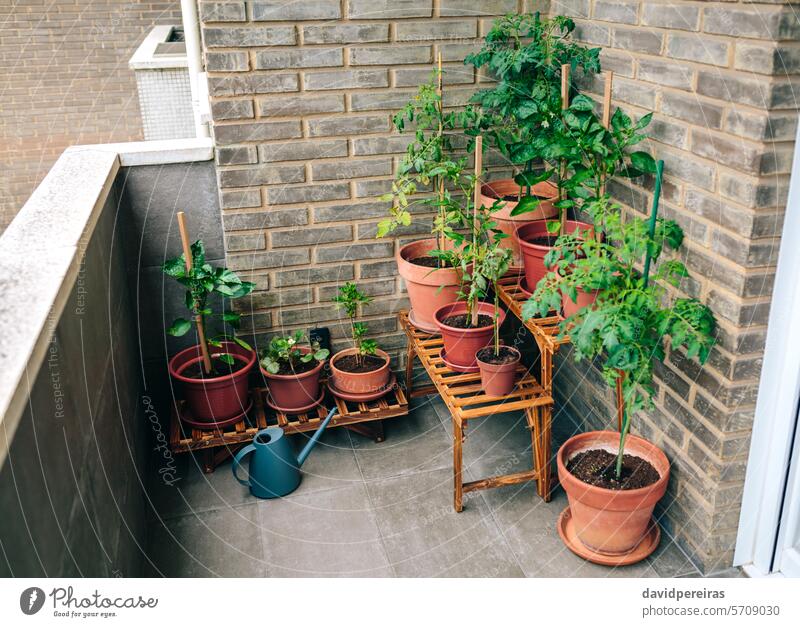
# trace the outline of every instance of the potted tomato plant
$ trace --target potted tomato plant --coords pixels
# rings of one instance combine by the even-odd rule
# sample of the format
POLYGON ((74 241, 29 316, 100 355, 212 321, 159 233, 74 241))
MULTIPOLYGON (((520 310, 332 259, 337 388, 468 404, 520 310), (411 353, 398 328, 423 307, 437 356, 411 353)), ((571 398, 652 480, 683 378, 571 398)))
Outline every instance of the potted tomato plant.
POLYGON ((387 387, 391 378, 390 356, 379 348, 374 340, 365 338, 369 329, 366 324, 356 320, 360 306, 367 304, 373 300, 361 292, 355 283, 348 282, 339 288, 339 293, 333 300, 339 308, 343 309, 349 320, 353 346, 336 353, 331 360, 331 390, 336 395, 361 395, 366 396, 388 391, 387 387))
POLYGON ((442 358, 451 369, 463 372, 475 372, 479 370, 476 359, 477 352, 491 343, 495 322, 502 324, 506 312, 496 311, 490 303, 480 301, 486 295, 490 280, 483 274, 485 258, 492 247, 492 240, 498 243, 507 236, 497 229, 491 215, 499 206, 496 200, 488 210, 481 202, 480 189, 480 175, 482 171, 482 137, 478 136, 475 151, 475 174, 468 177, 469 187, 464 197, 465 207, 461 214, 465 219, 470 235, 466 238, 460 231, 450 235, 456 246, 456 254, 462 275, 462 281, 459 292, 460 301, 442 306, 435 311, 434 318, 443 339, 442 358))
POLYGON ((450 238, 461 221, 460 208, 453 195, 453 189, 462 191, 467 183, 463 175, 466 157, 453 158, 452 132, 457 126, 458 118, 456 112, 445 112, 443 107, 442 72, 440 67, 433 81, 420 87, 417 96, 393 117, 394 127, 401 133, 407 132, 407 126, 413 125, 413 139, 399 165, 397 175, 390 192, 381 196, 381 200, 392 202, 390 215, 379 223, 377 237, 383 237, 411 224, 413 212, 435 211, 432 227, 433 238, 412 242, 401 247, 396 254, 398 272, 405 282, 411 306, 409 317, 412 325, 431 334, 437 330, 432 314, 442 305, 454 302, 457 298, 461 277, 455 258, 448 253, 454 248, 450 238), (417 194, 432 187, 435 195, 417 194))
POLYGON ((181 384, 188 409, 181 417, 194 426, 210 428, 240 419, 246 412, 251 403, 248 392, 248 376, 256 360, 256 352, 243 340, 224 332, 225 324, 234 329, 238 328, 240 314, 233 312, 214 312, 208 299, 213 292, 231 300, 242 297, 253 291, 254 284, 240 279, 235 273, 224 267, 214 267, 206 262, 203 243, 199 239, 190 246, 186 245, 184 254, 165 263, 163 271, 186 288, 186 303, 194 322, 184 318, 177 318, 166 332, 178 338, 188 333, 194 324, 197 330, 199 343, 178 353, 169 360, 169 374, 181 384), (207 326, 210 321, 217 321, 223 328, 223 332, 207 336, 207 326))
POLYGON ((485 347, 477 351, 476 358, 480 371, 482 388, 486 395, 498 397, 504 396, 510 393, 514 387, 517 367, 521 359, 521 353, 516 347, 502 346, 500 340, 500 318, 499 293, 497 283, 499 279, 505 275, 508 270, 512 257, 511 251, 500 246, 501 238, 492 238, 480 262, 481 273, 489 280, 493 288, 493 340, 491 346, 485 347))
MULTIPOLYGON (((570 39, 576 23, 565 16, 544 17, 537 13, 513 14, 497 19, 488 33, 480 50, 466 57, 465 62, 479 69, 486 68, 496 80, 492 86, 476 93, 472 100, 476 107, 466 109, 464 116, 467 133, 487 135, 504 157, 519 170, 514 179, 502 179, 485 183, 481 191, 483 205, 490 206, 497 200, 503 200, 503 207, 493 215, 499 228, 510 236, 520 227, 534 221, 558 217, 558 189, 552 180, 556 172, 543 161, 547 148, 553 141, 554 122, 560 116, 561 98, 562 65, 569 64, 573 71, 579 68, 587 74, 600 71, 599 48, 588 48, 570 39), (534 169, 538 163, 540 172, 534 169)), ((516 268, 522 265, 522 254, 516 239, 510 237, 502 243, 513 250, 514 257, 512 263, 516 268)))
MULTIPOLYGON (((616 388, 619 432, 597 431, 574 436, 564 443, 557 454, 558 477, 567 494, 569 506, 560 519, 559 530, 568 547, 588 559, 608 564, 624 564, 643 559, 657 547, 658 529, 651 519, 654 507, 665 492, 669 476, 669 461, 658 447, 644 439, 630 434, 632 415, 653 405, 653 360, 664 358, 667 341, 673 351, 684 348, 687 356, 705 363, 714 340, 715 318, 710 310, 694 298, 673 298, 662 283, 677 285, 688 273, 682 263, 674 259, 662 260, 650 281, 650 263, 657 261, 665 248, 678 249, 684 236, 676 222, 656 218, 662 162, 657 169, 655 202, 649 222, 635 216, 623 223, 617 210, 604 211, 603 204, 595 206, 595 219, 604 222, 608 241, 584 249, 588 262, 606 273, 605 283, 592 307, 583 307, 562 323, 561 333, 569 333, 577 360, 590 359, 601 365, 605 381, 616 388), (643 273, 637 269, 644 259, 643 273)), ((532 298, 523 307, 524 317, 540 315, 561 299, 561 281, 543 281, 532 298)), ((562 279, 577 287, 575 275, 567 275, 562 279)))
POLYGON ((261 351, 260 364, 262 374, 266 380, 273 406, 286 413, 297 413, 306 411, 321 402, 323 394, 320 384, 320 378, 324 363, 330 353, 327 349, 321 348, 318 342, 308 342, 303 331, 296 331, 292 336, 272 338, 268 346, 261 351))
POLYGON ((631 147, 647 138, 643 132, 653 116, 649 113, 635 122, 621 109, 616 109, 607 126, 595 115, 596 103, 586 95, 577 95, 553 122, 549 145, 542 150, 543 156, 554 164, 560 199, 555 204, 560 212, 560 220, 532 222, 517 229, 514 236, 522 251, 526 283, 531 292, 535 290, 537 284, 549 271, 544 259, 554 246, 559 235, 572 234, 581 240, 602 237, 602 227, 574 219, 567 219, 568 212, 586 211, 584 205, 603 196, 606 183, 615 176, 632 178, 655 172, 655 163, 650 155, 643 151, 630 151, 631 147))

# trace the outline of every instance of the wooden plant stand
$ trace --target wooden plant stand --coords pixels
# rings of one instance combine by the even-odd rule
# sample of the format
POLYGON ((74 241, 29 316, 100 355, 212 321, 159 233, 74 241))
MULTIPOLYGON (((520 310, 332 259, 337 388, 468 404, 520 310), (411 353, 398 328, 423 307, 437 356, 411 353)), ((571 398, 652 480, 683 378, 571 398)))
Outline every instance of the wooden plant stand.
POLYGON ((221 429, 200 430, 188 426, 180 420, 178 412, 183 406, 184 400, 177 401, 178 406, 173 406, 170 429, 170 448, 174 454, 192 452, 199 456, 205 473, 212 473, 217 466, 236 453, 241 446, 250 442, 259 430, 272 426, 280 426, 286 434, 302 433, 316 430, 335 402, 338 411, 329 424, 328 428, 343 427, 379 442, 384 442, 383 420, 408 414, 408 402, 405 392, 396 385, 386 397, 369 402, 355 403, 332 397, 328 395, 323 403, 313 411, 298 415, 289 415, 272 410, 264 401, 268 393, 266 388, 257 388, 251 391, 253 398, 253 407, 246 419, 221 429))
POLYGON ((454 490, 454 508, 459 513, 463 508, 463 494, 467 492, 536 480, 538 493, 545 501, 549 501, 551 494, 550 454, 551 444, 552 397, 523 366, 519 366, 517 373, 517 385, 512 393, 504 397, 488 397, 482 392, 479 373, 466 374, 454 372, 447 367, 439 355, 443 342, 441 335, 422 332, 411 325, 406 310, 398 313, 400 323, 408 339, 406 370, 406 383, 409 396, 416 397, 438 393, 451 413, 453 428, 454 490), (469 420, 500 413, 523 410, 531 433, 533 454, 533 470, 487 478, 463 483, 463 445, 467 424, 469 420), (413 360, 419 358, 433 384, 416 389, 412 387, 413 360))
POLYGON ((559 326, 562 320, 560 315, 524 320, 522 314, 522 305, 527 301, 528 297, 519 287, 519 276, 502 278, 498 283, 498 289, 499 297, 506 306, 523 324, 531 333, 538 346, 541 356, 540 360, 541 372, 540 381, 543 389, 552 395, 553 383, 553 357, 562 345, 570 342, 569 337, 559 338, 559 326))

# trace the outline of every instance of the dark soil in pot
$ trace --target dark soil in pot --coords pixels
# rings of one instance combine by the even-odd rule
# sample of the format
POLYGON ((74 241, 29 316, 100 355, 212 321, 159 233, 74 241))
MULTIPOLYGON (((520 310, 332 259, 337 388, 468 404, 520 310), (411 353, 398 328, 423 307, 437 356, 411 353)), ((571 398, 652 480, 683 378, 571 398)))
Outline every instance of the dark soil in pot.
POLYGON ((464 329, 492 326, 493 322, 491 317, 487 315, 481 314, 478 315, 478 325, 472 325, 469 317, 465 314, 457 314, 459 315, 450 316, 442 320, 442 324, 455 328, 464 329))
POLYGON ((511 363, 517 361, 519 357, 519 353, 508 347, 501 346, 498 354, 495 354, 493 347, 488 347, 481 350, 477 353, 477 358, 482 362, 495 365, 499 365, 511 363))
POLYGON ((340 370, 351 373, 363 373, 375 371, 383 367, 386 363, 384 359, 373 355, 366 355, 361 357, 360 364, 355 355, 346 355, 335 360, 335 366, 340 370))
POLYGON ((211 364, 212 368, 210 373, 205 372, 202 361, 195 363, 180 371, 180 374, 185 377, 198 380, 209 379, 233 374, 243 369, 247 365, 247 361, 235 356, 234 359, 234 364, 228 364, 216 357, 211 359, 211 364))
POLYGON ((613 490, 630 490, 643 488, 656 483, 660 478, 658 471, 647 461, 635 455, 625 454, 623 460, 621 479, 617 481, 616 474, 616 467, 617 455, 602 449, 591 449, 577 454, 567 462, 566 468, 574 476, 581 481, 590 485, 613 490))
POLYGON ((319 362, 315 360, 306 363, 300 362, 296 364, 293 369, 287 362, 280 362, 278 372, 276 374, 287 376, 300 374, 311 371, 318 366, 319 362))
POLYGON ((431 256, 423 256, 421 257, 417 257, 409 260, 409 262, 415 265, 432 268, 450 268, 453 266, 451 264, 447 263, 442 264, 439 259, 431 256))

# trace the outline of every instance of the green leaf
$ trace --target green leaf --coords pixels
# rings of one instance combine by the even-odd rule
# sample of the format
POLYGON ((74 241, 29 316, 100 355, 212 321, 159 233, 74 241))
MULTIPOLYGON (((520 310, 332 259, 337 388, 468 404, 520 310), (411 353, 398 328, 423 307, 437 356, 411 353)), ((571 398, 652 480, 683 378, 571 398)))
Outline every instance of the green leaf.
POLYGON ((192 325, 190 321, 182 318, 177 318, 173 323, 167 331, 167 333, 173 336, 178 337, 185 335, 190 329, 192 325))
POLYGON ((631 164, 638 170, 644 173, 653 174, 656 172, 656 163, 652 156, 648 153, 643 151, 638 151, 630 154, 631 164))
POLYGON ((229 365, 234 365, 235 361, 234 357, 231 354, 227 353, 221 353, 217 355, 218 359, 229 365))
POLYGON ((546 226, 548 233, 555 234, 559 232, 562 224, 558 221, 548 221, 546 226))
POLYGON ((166 261, 166 262, 163 266, 163 271, 168 275, 175 278, 182 278, 186 276, 185 262, 183 256, 166 261))
POLYGON ((569 108, 574 111, 593 111, 595 103, 591 98, 582 94, 578 94, 572 101, 569 108))
POLYGON ((510 216, 515 216, 534 211, 539 208, 541 201, 540 199, 534 196, 523 196, 511 212, 510 216))

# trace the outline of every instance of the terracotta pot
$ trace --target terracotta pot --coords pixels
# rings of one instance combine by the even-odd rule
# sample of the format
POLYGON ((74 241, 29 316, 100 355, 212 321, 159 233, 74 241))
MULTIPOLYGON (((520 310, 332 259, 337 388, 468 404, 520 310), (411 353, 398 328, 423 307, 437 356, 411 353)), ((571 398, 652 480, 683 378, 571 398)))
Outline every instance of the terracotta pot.
MULTIPOLYGON (((529 291, 534 292, 538 283, 549 271, 544 262, 544 257, 553 247, 532 243, 533 240, 550 235, 547 229, 547 220, 540 220, 520 227, 516 230, 513 237, 521 248, 526 281, 529 291)), ((593 232, 593 226, 583 222, 567 220, 564 231, 571 233, 578 231, 583 231, 593 232)))
POLYGON ((658 447, 644 439, 633 435, 627 436, 625 452, 645 459, 659 472, 660 478, 657 482, 647 487, 630 490, 614 490, 593 486, 581 481, 566 470, 566 463, 578 453, 591 449, 603 449, 617 454, 620 434, 610 431, 594 431, 573 436, 562 445, 557 454, 557 463, 559 480, 567 495, 571 514, 578 538, 589 549, 607 555, 623 555, 634 549, 647 532, 655 504, 663 497, 668 483, 670 467, 668 459, 658 447))
POLYGON ((456 301, 460 284, 460 272, 453 268, 431 268, 412 264, 409 260, 425 256, 432 250, 438 248, 435 238, 410 243, 404 246, 397 252, 396 259, 399 274, 405 281, 411 305, 412 324, 424 331, 431 333, 438 332, 433 313, 442 306, 456 301))
POLYGON ((169 371, 171 376, 180 383, 193 420, 197 422, 217 423, 236 417, 246 410, 250 402, 248 395, 248 376, 256 361, 256 353, 252 350, 248 350, 233 342, 222 342, 222 348, 212 347, 212 358, 215 353, 228 352, 243 367, 235 372, 217 377, 202 379, 187 377, 182 374, 189 368, 197 364, 203 365, 200 344, 186 349, 173 356, 169 363, 169 371))
MULTIPOLYGON (((511 216, 511 212, 518 205, 518 201, 504 201, 504 206, 491 215, 497 223, 498 228, 509 236, 501 241, 501 246, 512 250, 513 256, 511 268, 520 268, 523 263, 519 242, 513 237, 517 228, 523 225, 534 221, 551 219, 559 215, 559 210, 553 206, 558 197, 558 191, 556 186, 549 182, 542 182, 532 187, 532 194, 542 199, 536 210, 516 216, 511 216)), ((503 179, 482 185, 481 192, 481 201, 485 207, 491 207, 497 199, 507 196, 518 196, 520 188, 513 179, 503 179)))
POLYGON ((517 349, 510 347, 505 347, 516 353, 516 358, 513 362, 501 364, 493 364, 482 361, 477 354, 476 359, 480 368, 481 380, 482 388, 487 396, 500 397, 507 395, 512 391, 515 385, 516 370, 521 358, 521 354, 517 349))
POLYGON ((356 354, 357 349, 350 348, 337 352, 330 361, 331 382, 337 389, 343 392, 353 394, 365 394, 379 390, 388 384, 391 374, 389 355, 380 349, 376 350, 375 356, 382 358, 385 362, 380 368, 369 372, 359 373, 347 372, 336 367, 337 360, 344 356, 356 354))
POLYGON ((583 308, 593 305, 600 290, 591 290, 587 292, 579 289, 577 295, 577 302, 573 301, 569 295, 562 293, 562 309, 563 317, 567 318, 573 315, 583 308))
MULTIPOLYGON (((288 411, 304 408, 318 400, 321 394, 320 378, 325 361, 320 361, 313 369, 297 374, 284 375, 270 373, 261 367, 261 372, 265 379, 273 402, 276 406, 288 411)), ((307 347, 300 347, 299 350, 304 353, 308 353, 311 349, 307 347)))
MULTIPOLYGON (((435 311, 434 318, 444 341, 444 348, 449 362, 458 366, 467 367, 474 367, 476 363, 476 353, 481 349, 491 344, 493 340, 493 325, 474 328, 458 328, 445 325, 442 321, 450 316, 466 313, 467 307, 463 301, 442 306, 435 311)), ((479 314, 494 316, 494 306, 489 303, 480 302, 476 304, 479 314)), ((498 324, 502 324, 506 315, 503 310, 499 310, 498 324)))

